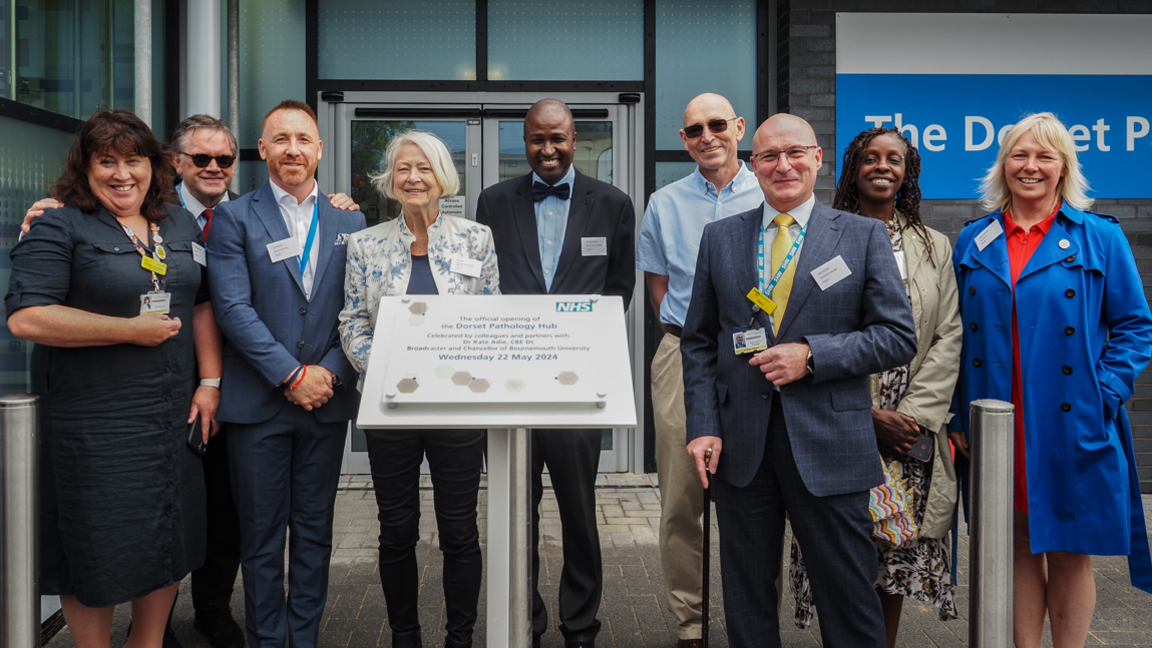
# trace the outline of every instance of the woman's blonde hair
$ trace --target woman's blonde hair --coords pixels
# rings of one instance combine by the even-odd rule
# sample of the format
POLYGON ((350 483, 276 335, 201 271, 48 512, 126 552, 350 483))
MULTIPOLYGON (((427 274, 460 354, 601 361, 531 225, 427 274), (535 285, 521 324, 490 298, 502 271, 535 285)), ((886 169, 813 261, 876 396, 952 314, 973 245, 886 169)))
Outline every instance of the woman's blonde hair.
POLYGON ((460 186, 459 175, 446 144, 433 133, 417 130, 411 130, 400 134, 391 140, 384 154, 384 171, 370 176, 375 188, 389 198, 398 199, 393 190, 395 171, 395 164, 400 148, 405 144, 413 144, 419 147, 431 165, 434 177, 440 186, 442 198, 453 197, 459 192, 460 186))
POLYGON ((1057 194, 1064 202, 1077 209, 1084 210, 1089 209, 1095 201, 1088 197, 1089 186, 1078 161, 1074 140, 1065 125, 1050 111, 1026 115, 1008 131, 1000 147, 996 161, 983 178, 980 187, 982 207, 989 211, 1004 211, 1011 206, 1011 194, 1004 174, 1006 159, 1024 134, 1030 133, 1041 146, 1059 153, 1062 157, 1065 174, 1057 184, 1057 194))

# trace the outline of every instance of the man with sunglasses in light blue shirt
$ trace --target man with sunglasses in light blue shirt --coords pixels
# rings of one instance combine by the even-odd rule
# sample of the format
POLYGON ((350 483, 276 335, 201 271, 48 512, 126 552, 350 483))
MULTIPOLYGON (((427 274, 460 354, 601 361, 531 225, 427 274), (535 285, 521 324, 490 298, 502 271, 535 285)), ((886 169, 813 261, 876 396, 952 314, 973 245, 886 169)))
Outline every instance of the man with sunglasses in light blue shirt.
POLYGON ((738 145, 745 133, 745 122, 723 96, 707 93, 694 98, 686 108, 680 136, 684 146, 697 165, 692 174, 655 192, 649 200, 638 238, 636 267, 644 271, 653 310, 658 313, 664 334, 652 363, 652 401, 656 432, 656 455, 662 506, 659 540, 669 610, 676 616, 680 648, 691 648, 702 645, 702 528, 703 496, 693 459, 685 452, 686 438, 683 373, 681 365, 680 336, 690 302, 699 245, 705 224, 757 207, 765 199, 755 176, 738 157, 738 145))

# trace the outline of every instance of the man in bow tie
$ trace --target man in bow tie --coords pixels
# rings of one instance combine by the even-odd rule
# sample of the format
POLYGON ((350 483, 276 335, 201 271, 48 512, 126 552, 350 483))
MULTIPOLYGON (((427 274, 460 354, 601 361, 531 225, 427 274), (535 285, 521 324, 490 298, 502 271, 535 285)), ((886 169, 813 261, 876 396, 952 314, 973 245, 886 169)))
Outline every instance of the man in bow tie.
MULTIPOLYGON (((477 221, 491 227, 498 259, 502 294, 599 294, 623 296, 625 307, 630 303, 636 275, 634 267, 634 209, 632 199, 616 187, 582 174, 572 166, 577 134, 570 109, 560 100, 544 99, 531 106, 524 123, 524 142, 532 173, 491 186, 478 197, 477 221)), ((532 439, 533 485, 533 575, 538 576, 539 503, 542 495, 542 471, 547 464, 558 505, 563 529, 564 565, 560 582, 559 604, 560 628, 568 647, 592 647, 601 624, 596 618, 602 591, 601 552, 596 524, 594 486, 599 462, 602 430, 534 430, 532 439)), ((535 646, 548 625, 547 609, 537 589, 533 606, 533 633, 535 646)))

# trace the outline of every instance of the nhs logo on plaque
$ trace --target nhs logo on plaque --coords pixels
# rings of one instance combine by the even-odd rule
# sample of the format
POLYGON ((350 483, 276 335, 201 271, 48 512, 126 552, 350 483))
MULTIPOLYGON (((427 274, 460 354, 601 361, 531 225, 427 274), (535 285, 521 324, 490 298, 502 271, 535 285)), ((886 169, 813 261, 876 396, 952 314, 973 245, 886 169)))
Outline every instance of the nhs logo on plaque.
POLYGON ((556 302, 556 312, 593 312, 593 301, 581 301, 579 302, 556 302))

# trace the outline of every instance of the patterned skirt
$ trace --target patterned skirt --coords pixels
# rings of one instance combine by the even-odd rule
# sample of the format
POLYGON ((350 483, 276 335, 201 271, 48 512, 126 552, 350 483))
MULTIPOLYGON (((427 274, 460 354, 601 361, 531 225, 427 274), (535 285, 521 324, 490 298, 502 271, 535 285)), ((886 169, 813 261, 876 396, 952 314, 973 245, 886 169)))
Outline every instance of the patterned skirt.
MULTIPOLYGON (((946 538, 920 538, 911 547, 899 548, 877 541, 879 556, 879 572, 875 588, 885 593, 910 597, 938 608, 941 621, 958 618, 950 567, 950 554, 946 538)), ((815 608, 810 584, 798 543, 793 536, 790 550, 789 581, 796 604, 794 618, 797 628, 810 627, 815 608)), ((897 463, 913 497, 913 513, 918 525, 922 524, 926 508, 928 491, 931 477, 931 464, 905 456, 899 458, 897 463)))

